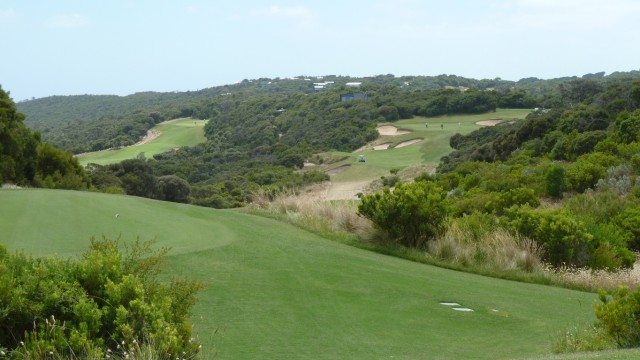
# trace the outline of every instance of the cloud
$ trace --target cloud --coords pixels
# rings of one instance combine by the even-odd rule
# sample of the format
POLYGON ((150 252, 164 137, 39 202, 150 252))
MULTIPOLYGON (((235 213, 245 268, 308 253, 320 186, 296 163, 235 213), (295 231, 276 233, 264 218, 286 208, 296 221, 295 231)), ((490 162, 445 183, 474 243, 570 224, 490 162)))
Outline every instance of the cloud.
POLYGON ((66 29, 83 28, 88 26, 90 22, 86 17, 80 14, 77 14, 59 14, 52 17, 47 21, 47 25, 51 28, 58 29, 66 29))

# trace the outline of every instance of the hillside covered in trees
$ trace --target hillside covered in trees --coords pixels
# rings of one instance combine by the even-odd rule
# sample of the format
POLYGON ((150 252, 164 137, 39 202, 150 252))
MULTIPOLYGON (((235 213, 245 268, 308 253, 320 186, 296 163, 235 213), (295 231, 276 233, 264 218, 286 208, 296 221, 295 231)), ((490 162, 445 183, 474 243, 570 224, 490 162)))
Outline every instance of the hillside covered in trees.
MULTIPOLYGON (((419 116, 481 113, 501 108, 539 108, 545 119, 554 118, 564 110, 583 108, 589 104, 588 112, 600 117, 576 129, 581 134, 586 129, 590 133, 570 138, 583 147, 602 139, 610 123, 614 106, 632 108, 633 104, 620 105, 620 98, 638 74, 631 72, 605 75, 600 73, 568 78, 545 80, 530 78, 515 82, 498 79, 478 80, 446 75, 430 77, 381 75, 362 79, 338 76, 327 76, 320 78, 270 79, 245 80, 237 84, 181 93, 139 93, 124 97, 87 95, 45 98, 19 103, 17 108, 28 114, 25 123, 39 132, 44 140, 74 153, 134 144, 153 125, 165 120, 181 117, 209 119, 205 131, 207 142, 197 146, 157 155, 152 159, 139 158, 108 166, 91 165, 88 169, 95 189, 163 199, 178 199, 212 207, 233 207, 245 204, 257 188, 273 192, 328 179, 325 174, 316 172, 296 172, 312 154, 329 150, 352 151, 377 138, 376 124, 419 116), (161 189, 168 180, 179 195, 166 193, 161 189)), ((456 151, 444 159, 440 171, 445 172, 459 162, 504 160, 525 141, 544 134, 539 129, 544 120, 538 120, 535 125, 524 125, 517 135, 507 126, 483 129, 466 137, 454 136, 450 144, 456 151), (505 137, 493 142, 494 134, 505 131, 505 137)), ((567 120, 562 127, 566 132, 573 125, 567 120)), ((559 144, 554 154, 561 152, 559 144)))

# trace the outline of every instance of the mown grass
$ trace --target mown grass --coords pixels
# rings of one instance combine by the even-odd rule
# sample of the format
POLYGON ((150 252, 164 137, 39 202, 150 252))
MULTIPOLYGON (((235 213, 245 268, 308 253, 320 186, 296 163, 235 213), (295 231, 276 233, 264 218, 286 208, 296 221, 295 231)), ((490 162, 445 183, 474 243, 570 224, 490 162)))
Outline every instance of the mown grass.
POLYGON ((450 115, 430 118, 420 117, 402 120, 392 123, 386 123, 381 125, 391 125, 401 129, 411 130, 411 133, 397 136, 381 136, 375 143, 391 143, 391 148, 386 150, 374 150, 370 149, 351 153, 338 152, 332 153, 337 156, 348 156, 347 160, 332 165, 335 167, 346 164, 352 164, 351 168, 332 177, 332 181, 355 181, 373 179, 388 174, 390 169, 397 168, 402 169, 412 165, 423 163, 437 165, 442 157, 450 153, 452 149, 449 145, 449 139, 456 133, 467 134, 479 128, 478 121, 497 119, 524 119, 531 110, 521 109, 499 109, 495 112, 475 115, 450 115), (403 148, 392 148, 399 143, 417 138, 424 139, 420 142, 403 148), (365 155, 366 163, 357 163, 358 155, 365 155), (429 127, 424 126, 428 123, 429 127))
POLYGON ((135 158, 141 153, 150 159, 153 155, 165 152, 177 147, 190 146, 196 145, 205 141, 204 132, 204 125, 207 121, 187 118, 168 121, 160 124, 150 129, 161 133, 158 137, 149 143, 117 149, 80 154, 76 157, 83 166, 89 163, 96 163, 102 165, 119 162, 123 160, 135 158))
POLYGON ((52 255, 74 256, 86 249, 91 236, 156 239, 159 246, 173 247, 168 260, 170 274, 198 279, 209 285, 200 295, 193 317, 206 356, 221 359, 277 358, 282 359, 378 359, 382 358, 477 359, 510 359, 550 355, 554 334, 576 324, 588 324, 594 320, 591 305, 596 298, 593 293, 501 280, 439 268, 355 248, 281 222, 236 211, 224 211, 123 196, 65 191, 0 189, 0 241, 12 251, 21 249, 38 256, 52 255), (476 311, 467 313, 457 312, 438 303, 451 300, 476 311))

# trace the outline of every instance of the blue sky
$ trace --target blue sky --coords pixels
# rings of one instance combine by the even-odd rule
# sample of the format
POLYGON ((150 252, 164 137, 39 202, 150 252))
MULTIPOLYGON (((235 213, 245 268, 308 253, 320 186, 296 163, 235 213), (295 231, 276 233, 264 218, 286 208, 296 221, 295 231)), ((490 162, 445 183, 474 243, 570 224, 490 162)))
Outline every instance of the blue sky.
POLYGON ((552 78, 598 72, 640 70, 640 46, 637 36, 640 32, 640 1, 630 0, 343 0, 290 1, 286 0, 250 1, 160 0, 0 0, 0 33, 3 39, 0 54, 0 84, 17 101, 54 95, 95 94, 125 95, 141 91, 185 91, 232 83, 246 79, 322 75, 366 76, 379 74, 422 75, 452 74, 476 78, 500 78, 514 80, 526 77, 552 78))

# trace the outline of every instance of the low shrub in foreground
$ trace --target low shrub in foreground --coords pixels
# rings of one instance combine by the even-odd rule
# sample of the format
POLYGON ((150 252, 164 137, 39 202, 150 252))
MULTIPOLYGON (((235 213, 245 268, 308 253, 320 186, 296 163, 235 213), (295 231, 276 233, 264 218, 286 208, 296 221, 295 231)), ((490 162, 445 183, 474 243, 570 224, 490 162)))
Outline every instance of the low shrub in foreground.
POLYGON ((103 358, 120 355, 123 359, 141 351, 154 352, 153 358, 170 359, 192 357, 199 352, 199 345, 192 337, 192 328, 188 320, 191 307, 196 303, 195 294, 202 286, 196 282, 177 280, 168 284, 160 283, 157 278, 166 249, 150 250, 150 242, 134 242, 123 255, 119 250, 117 242, 105 239, 101 241, 92 241, 90 247, 79 260, 55 258, 34 258, 19 254, 11 255, 0 245, 0 346, 9 357, 18 359, 103 358))

